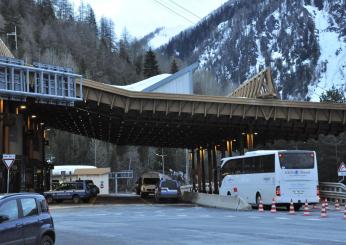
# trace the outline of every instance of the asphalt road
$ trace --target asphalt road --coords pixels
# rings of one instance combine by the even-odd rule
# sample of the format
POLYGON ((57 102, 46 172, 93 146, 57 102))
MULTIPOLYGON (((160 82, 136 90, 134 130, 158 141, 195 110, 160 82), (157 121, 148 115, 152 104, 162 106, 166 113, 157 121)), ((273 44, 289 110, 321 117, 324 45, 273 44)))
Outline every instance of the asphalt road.
POLYGON ((302 211, 290 216, 286 211, 280 211, 275 214, 269 212, 259 213, 255 210, 243 212, 238 212, 219 209, 199 207, 187 204, 148 204, 128 204, 84 205, 72 206, 68 204, 52 206, 51 211, 55 223, 57 238, 56 244, 60 245, 73 244, 89 245, 100 244, 191 244, 206 244, 210 245, 219 244, 313 244, 317 245, 336 244, 346 244, 346 222, 343 218, 343 212, 329 211, 327 218, 320 218, 320 210, 314 210, 311 216, 304 216, 302 211))

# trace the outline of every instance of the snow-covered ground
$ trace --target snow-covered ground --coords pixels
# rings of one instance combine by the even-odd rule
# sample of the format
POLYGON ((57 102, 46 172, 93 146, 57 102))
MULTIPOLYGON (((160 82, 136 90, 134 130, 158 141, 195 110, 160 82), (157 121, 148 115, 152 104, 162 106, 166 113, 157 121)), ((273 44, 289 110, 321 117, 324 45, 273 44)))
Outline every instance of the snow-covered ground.
POLYGON ((309 86, 308 96, 311 98, 311 101, 319 101, 319 96, 325 91, 330 89, 333 85, 337 88, 341 88, 345 90, 346 78, 346 43, 339 38, 339 34, 334 30, 340 30, 340 29, 335 22, 332 15, 328 13, 326 8, 320 10, 316 7, 306 5, 305 7, 314 19, 316 28, 319 38, 319 43, 321 54, 318 61, 317 74, 316 81, 309 86))

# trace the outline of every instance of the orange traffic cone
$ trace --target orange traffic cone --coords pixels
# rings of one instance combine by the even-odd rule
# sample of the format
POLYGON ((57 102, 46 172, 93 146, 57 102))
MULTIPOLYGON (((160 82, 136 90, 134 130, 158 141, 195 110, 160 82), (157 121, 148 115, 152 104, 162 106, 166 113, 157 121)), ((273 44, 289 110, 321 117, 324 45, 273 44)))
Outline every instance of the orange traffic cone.
POLYGON ((295 214, 295 212, 293 202, 291 198, 291 202, 289 208, 289 214, 295 214))
POLYGON ((303 215, 306 216, 310 216, 310 212, 307 200, 306 201, 304 207, 304 211, 303 215))
POLYGON ((275 199, 273 197, 272 202, 271 208, 270 212, 272 213, 276 213, 277 210, 276 209, 275 199))
POLYGON ((258 212, 264 212, 263 203, 261 199, 260 202, 258 206, 258 212))
POLYGON ((346 204, 345 202, 344 215, 344 220, 346 220, 346 204))
POLYGON ((335 204, 335 210, 338 211, 340 210, 340 207, 338 199, 336 199, 335 204))
POLYGON ((325 198, 325 206, 326 210, 329 210, 329 207, 327 198, 325 198))
POLYGON ((324 201, 322 204, 321 213, 321 217, 323 218, 327 217, 327 213, 324 201))

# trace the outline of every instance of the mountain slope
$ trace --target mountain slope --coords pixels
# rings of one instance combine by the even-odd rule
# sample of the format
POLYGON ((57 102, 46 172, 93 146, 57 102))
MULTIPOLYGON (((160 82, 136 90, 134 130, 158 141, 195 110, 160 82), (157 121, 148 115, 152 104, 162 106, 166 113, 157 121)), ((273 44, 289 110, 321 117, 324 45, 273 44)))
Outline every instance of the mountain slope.
POLYGON ((189 62, 199 60, 200 68, 212 71, 217 78, 218 85, 223 88, 231 87, 229 83, 239 84, 266 66, 273 68, 273 75, 279 91, 284 99, 293 99, 318 100, 320 94, 334 84, 338 87, 343 87, 346 81, 346 66, 345 62, 346 42, 346 0, 329 1, 325 0, 306 1, 262 0, 247 1, 243 0, 231 0, 200 22, 197 26, 179 34, 160 50, 169 56, 179 54, 179 57, 189 62))

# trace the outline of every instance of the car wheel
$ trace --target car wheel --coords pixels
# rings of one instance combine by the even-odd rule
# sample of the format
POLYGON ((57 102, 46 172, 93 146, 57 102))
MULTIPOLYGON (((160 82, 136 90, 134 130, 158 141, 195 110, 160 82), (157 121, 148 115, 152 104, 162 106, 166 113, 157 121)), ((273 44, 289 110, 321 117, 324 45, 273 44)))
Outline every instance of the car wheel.
POLYGON ((72 199, 73 201, 73 203, 78 204, 80 201, 80 199, 78 195, 74 195, 72 199))
POLYGON ((49 204, 53 203, 53 197, 50 195, 46 197, 47 203, 49 204))
POLYGON ((51 237, 47 235, 43 236, 41 240, 40 245, 54 245, 54 243, 51 237))

